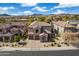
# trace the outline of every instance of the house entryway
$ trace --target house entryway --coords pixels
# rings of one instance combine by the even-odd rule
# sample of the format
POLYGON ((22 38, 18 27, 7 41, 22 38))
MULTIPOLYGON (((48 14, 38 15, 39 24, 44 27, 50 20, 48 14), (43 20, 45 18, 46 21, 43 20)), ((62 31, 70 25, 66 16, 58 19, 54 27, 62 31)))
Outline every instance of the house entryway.
POLYGON ((35 38, 35 40, 40 40, 39 37, 39 35, 36 35, 35 38))

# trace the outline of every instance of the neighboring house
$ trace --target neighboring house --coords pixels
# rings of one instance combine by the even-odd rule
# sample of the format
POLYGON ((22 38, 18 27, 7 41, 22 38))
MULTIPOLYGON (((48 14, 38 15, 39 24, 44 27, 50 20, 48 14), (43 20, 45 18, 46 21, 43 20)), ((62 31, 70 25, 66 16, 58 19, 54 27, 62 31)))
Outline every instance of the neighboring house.
POLYGON ((79 30, 79 20, 69 20, 68 23, 69 24, 73 25, 75 28, 75 32, 77 32, 78 34, 79 30))
POLYGON ((75 33, 79 34, 79 20, 70 20, 68 21, 53 21, 52 24, 53 29, 56 35, 57 34, 62 35, 62 33, 68 32, 69 33, 75 33))
POLYGON ((10 27, 11 33, 16 34, 24 35, 22 34, 24 34, 24 30, 26 25, 26 23, 22 22, 12 22, 11 24, 10 22, 11 28, 10 27))
POLYGON ((19 22, 12 22, 10 23, 4 24, 0 24, 0 41, 5 41, 3 40, 8 41, 12 41, 12 40, 14 36, 14 35, 18 34, 19 35, 23 35, 24 33, 25 23, 19 22))
POLYGON ((71 22, 67 21, 55 21, 57 22, 52 22, 54 30, 56 33, 57 34, 62 35, 62 33, 68 32, 72 32, 73 33, 78 32, 79 29, 76 29, 76 27, 79 28, 76 26, 71 25, 73 24, 68 24, 71 22))
POLYGON ((42 42, 46 42, 47 40, 47 42, 50 41, 51 41, 51 25, 49 23, 43 22, 35 21, 31 23, 28 27, 28 39, 33 40, 40 40, 42 42))
POLYGON ((67 22, 72 25, 75 26, 77 26, 79 24, 79 20, 68 20, 67 22))
POLYGON ((76 37, 77 35, 79 39, 79 20, 69 20, 68 23, 74 26, 75 26, 75 30, 74 30, 76 35, 76 37))
POLYGON ((0 24, 0 41, 4 41, 6 38, 6 41, 11 41, 13 34, 12 35, 9 31, 10 25, 8 24, 0 24))

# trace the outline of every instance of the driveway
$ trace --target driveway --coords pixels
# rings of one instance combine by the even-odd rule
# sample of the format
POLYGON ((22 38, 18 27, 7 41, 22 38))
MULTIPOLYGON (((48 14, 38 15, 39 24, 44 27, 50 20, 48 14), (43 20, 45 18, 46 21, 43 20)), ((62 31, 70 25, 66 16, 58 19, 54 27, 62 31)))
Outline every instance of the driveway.
POLYGON ((27 47, 27 48, 31 48, 31 50, 39 50, 41 46, 41 42, 38 40, 28 40, 27 47))

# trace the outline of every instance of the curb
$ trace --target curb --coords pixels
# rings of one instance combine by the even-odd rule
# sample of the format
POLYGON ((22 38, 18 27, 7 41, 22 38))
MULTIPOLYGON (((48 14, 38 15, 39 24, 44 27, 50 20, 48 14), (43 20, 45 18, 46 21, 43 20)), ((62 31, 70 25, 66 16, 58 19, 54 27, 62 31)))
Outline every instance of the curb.
POLYGON ((1 49, 0 47, 0 51, 55 51, 68 50, 78 50, 79 48, 73 47, 58 47, 46 48, 14 48, 6 47, 2 47, 1 49))

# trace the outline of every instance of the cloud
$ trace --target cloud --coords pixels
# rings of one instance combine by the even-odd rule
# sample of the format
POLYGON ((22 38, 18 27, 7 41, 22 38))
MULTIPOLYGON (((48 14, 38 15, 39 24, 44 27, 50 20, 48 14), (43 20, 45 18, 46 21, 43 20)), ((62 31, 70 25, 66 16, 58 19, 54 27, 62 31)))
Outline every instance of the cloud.
POLYGON ((0 9, 0 14, 2 14, 7 13, 7 10, 0 9))
POLYGON ((41 12, 48 12, 48 10, 44 9, 45 7, 42 8, 42 7, 37 6, 32 9, 33 10, 37 10, 41 12))
POLYGON ((48 7, 43 7, 41 8, 46 9, 48 7))
POLYGON ((0 7, 0 9, 4 10, 15 9, 15 7, 11 7, 13 6, 9 7, 0 7))
POLYGON ((11 7, 13 6, 9 7, 0 7, 0 14, 7 13, 8 13, 8 10, 15 9, 15 7, 11 7))
POLYGON ((13 15, 16 16, 20 14, 18 14, 14 13, 9 15, 13 15))
POLYGON ((76 7, 79 6, 79 2, 78 4, 72 3, 73 4, 64 3, 60 3, 59 6, 54 7, 54 9, 59 8, 63 8, 68 7, 68 8, 72 7, 76 7))
POLYGON ((65 13, 65 11, 59 10, 55 11, 57 12, 53 12, 53 14, 60 14, 65 13))
POLYGON ((53 8, 49 9, 51 10, 55 9, 53 8))
POLYGON ((29 15, 35 14, 31 11, 24 11, 24 14, 29 15))
POLYGON ((36 3, 22 3, 21 6, 23 7, 30 6, 34 6, 38 4, 36 3))
POLYGON ((17 13, 12 13, 11 15, 17 16, 18 15, 30 15, 35 14, 31 11, 22 11, 24 12, 21 11, 17 13))
POLYGON ((77 7, 79 6, 79 3, 70 3, 62 2, 64 3, 59 3, 59 5, 54 7, 54 8, 49 9, 52 10, 58 10, 56 12, 53 12, 53 14, 58 14, 67 13, 67 11, 64 11, 66 9, 65 8, 77 7), (58 9, 60 8, 64 8, 64 9, 64 10, 60 10, 58 9))

